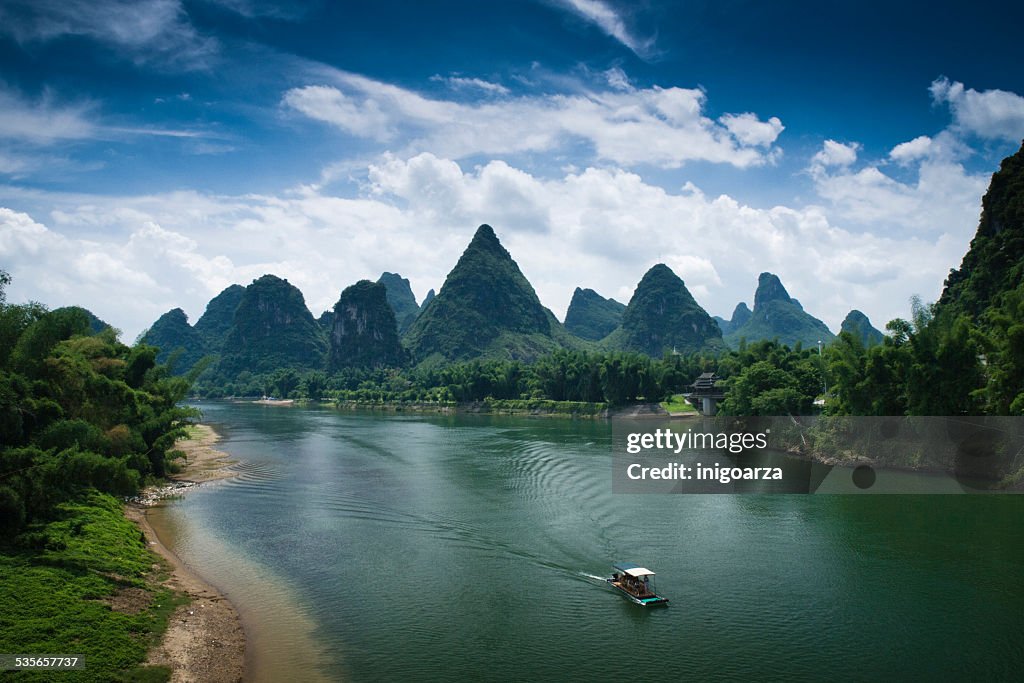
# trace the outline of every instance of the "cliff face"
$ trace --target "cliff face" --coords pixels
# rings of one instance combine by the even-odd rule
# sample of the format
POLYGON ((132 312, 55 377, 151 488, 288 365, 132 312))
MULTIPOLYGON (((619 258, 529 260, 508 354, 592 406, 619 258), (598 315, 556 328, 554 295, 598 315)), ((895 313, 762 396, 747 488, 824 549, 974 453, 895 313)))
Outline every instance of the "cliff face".
POLYGON ((641 352, 659 358, 667 351, 690 352, 706 349, 722 348, 722 337, 718 325, 704 309, 697 304, 681 279, 665 264, 657 264, 643 276, 623 314, 621 326, 604 341, 607 346, 623 350, 641 352))
POLYGON ((830 342, 835 336, 822 321, 805 312, 800 303, 789 295, 779 278, 774 274, 765 272, 760 274, 754 300, 754 308, 746 322, 738 326, 733 326, 725 341, 734 349, 743 338, 748 342, 777 339, 781 343, 793 347, 798 341, 805 347, 816 345, 818 341, 830 342))
POLYGON ((604 338, 620 325, 626 306, 612 299, 606 299, 593 290, 576 287, 568 309, 564 325, 567 331, 583 339, 597 341, 604 338))
POLYGON ((561 327, 541 304, 535 292, 509 253, 501 244, 490 226, 481 225, 457 263, 447 277, 440 291, 411 326, 405 336, 405 342, 417 363, 426 360, 460 360, 478 357, 499 357, 529 359, 559 347, 553 327, 561 327))
POLYGON ((387 300, 387 290, 383 284, 363 280, 345 289, 333 309, 332 324, 329 340, 328 367, 331 371, 349 367, 373 368, 399 366, 404 364, 407 355, 400 343, 394 310, 387 300))
POLYGON ((271 372, 280 368, 314 369, 322 367, 326 346, 326 341, 322 330, 306 307, 302 293, 287 281, 272 275, 264 275, 246 288, 236 309, 226 337, 219 365, 219 373, 227 377, 233 377, 244 370, 256 373, 271 372))

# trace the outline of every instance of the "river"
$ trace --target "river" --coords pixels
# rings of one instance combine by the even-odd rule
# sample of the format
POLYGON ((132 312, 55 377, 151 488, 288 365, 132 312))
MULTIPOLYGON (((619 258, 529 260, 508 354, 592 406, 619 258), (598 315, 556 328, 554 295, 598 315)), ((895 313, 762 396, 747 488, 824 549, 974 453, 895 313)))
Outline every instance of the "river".
POLYGON ((204 420, 223 435, 219 447, 238 459, 240 476, 203 487, 158 510, 153 522, 175 551, 238 604, 247 628, 253 680, 440 680, 655 680, 1013 679, 1024 656, 1024 497, 1008 495, 652 495, 611 493, 611 426, 603 421, 486 416, 381 415, 247 404, 203 403, 204 420), (658 591, 672 599, 670 608, 644 610, 609 590, 601 579, 615 560, 635 561, 656 571, 658 591))

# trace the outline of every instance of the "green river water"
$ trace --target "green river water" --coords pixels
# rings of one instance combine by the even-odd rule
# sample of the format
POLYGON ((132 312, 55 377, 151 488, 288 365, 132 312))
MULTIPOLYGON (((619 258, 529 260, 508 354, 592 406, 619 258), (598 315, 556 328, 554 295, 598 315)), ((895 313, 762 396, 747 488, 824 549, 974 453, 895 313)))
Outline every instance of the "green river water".
POLYGON ((239 477, 199 488, 155 512, 157 530, 183 559, 225 592, 242 613, 249 639, 249 673, 254 680, 436 681, 441 680, 1015 680, 1024 654, 1024 497, 1008 495, 644 495, 611 493, 611 427, 607 422, 507 417, 352 414, 332 410, 203 403, 204 419, 224 436, 218 446, 239 460, 239 477), (645 610, 616 595, 602 582, 614 560, 634 561, 657 571, 657 586, 672 606, 645 610))

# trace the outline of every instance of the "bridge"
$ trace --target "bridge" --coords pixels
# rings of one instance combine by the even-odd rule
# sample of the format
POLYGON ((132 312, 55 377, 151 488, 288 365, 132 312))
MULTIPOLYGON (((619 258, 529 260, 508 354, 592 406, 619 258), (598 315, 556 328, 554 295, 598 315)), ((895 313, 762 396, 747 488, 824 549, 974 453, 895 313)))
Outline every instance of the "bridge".
POLYGON ((699 411, 706 416, 714 416, 717 411, 717 403, 725 398, 725 392, 718 384, 720 378, 714 372, 704 372, 690 385, 691 391, 682 395, 685 399, 699 411))

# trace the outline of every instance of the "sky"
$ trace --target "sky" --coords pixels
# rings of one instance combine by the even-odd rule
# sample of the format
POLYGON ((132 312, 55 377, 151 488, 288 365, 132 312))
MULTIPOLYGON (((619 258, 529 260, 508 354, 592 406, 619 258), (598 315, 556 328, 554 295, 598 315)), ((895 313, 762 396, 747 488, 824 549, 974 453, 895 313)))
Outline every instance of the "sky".
POLYGON ((221 289, 271 272, 299 286, 313 315, 332 307, 344 287, 389 270, 409 278, 418 300, 441 285, 480 223, 490 224, 547 306, 561 319, 577 286, 626 302, 646 270, 659 261, 671 266, 707 312, 727 318, 740 300, 751 304, 759 272, 774 272, 807 310, 835 330, 850 309, 860 309, 881 329, 889 319, 908 316, 910 296, 933 301, 969 246, 991 174, 1024 140, 1024 77, 1018 45, 1024 5, 1006 2, 811 2, 550 0, 280 3, 269 0, 0 0, 0 267, 13 275, 7 301, 85 306, 120 330, 129 343, 164 312, 180 306, 194 323, 221 289))

